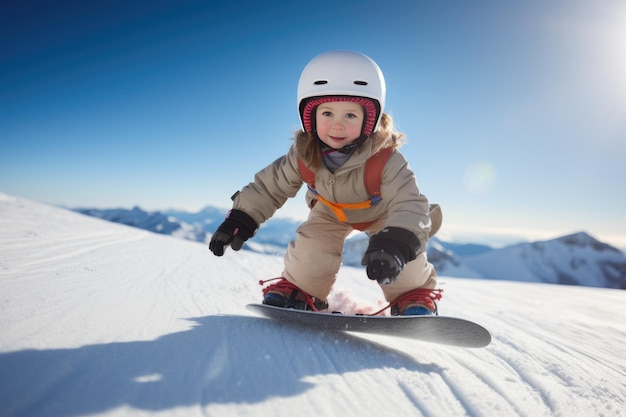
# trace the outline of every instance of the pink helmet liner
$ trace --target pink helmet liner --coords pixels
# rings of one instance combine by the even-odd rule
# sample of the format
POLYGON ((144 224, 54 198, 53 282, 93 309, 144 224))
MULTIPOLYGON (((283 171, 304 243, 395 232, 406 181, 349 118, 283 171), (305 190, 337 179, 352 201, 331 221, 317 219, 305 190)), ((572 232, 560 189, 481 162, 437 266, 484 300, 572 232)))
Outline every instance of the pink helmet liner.
POLYGON ((304 127, 306 132, 311 132, 313 129, 313 110, 320 104, 331 102, 353 102, 363 106, 365 113, 365 121, 362 133, 366 136, 370 136, 372 133, 376 123, 379 109, 374 100, 365 97, 345 96, 323 96, 321 97, 314 97, 307 100, 302 111, 302 118, 304 127))

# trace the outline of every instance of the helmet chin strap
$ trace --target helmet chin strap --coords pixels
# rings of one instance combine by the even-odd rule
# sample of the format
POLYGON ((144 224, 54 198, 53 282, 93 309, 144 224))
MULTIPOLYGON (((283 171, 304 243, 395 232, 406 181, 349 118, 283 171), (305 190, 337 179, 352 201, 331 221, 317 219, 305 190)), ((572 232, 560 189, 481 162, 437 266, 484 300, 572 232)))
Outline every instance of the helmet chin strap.
POLYGON ((355 149, 359 147, 368 137, 363 134, 358 138, 350 144, 346 145, 339 149, 331 148, 320 139, 315 131, 315 135, 319 143, 322 147, 322 149, 326 148, 327 149, 332 149, 332 151, 336 151, 342 153, 347 154, 351 152, 355 149))
POLYGON ((339 148, 339 152, 344 153, 348 153, 357 148, 368 138, 363 134, 360 134, 362 135, 350 144, 346 145, 340 149, 339 148))

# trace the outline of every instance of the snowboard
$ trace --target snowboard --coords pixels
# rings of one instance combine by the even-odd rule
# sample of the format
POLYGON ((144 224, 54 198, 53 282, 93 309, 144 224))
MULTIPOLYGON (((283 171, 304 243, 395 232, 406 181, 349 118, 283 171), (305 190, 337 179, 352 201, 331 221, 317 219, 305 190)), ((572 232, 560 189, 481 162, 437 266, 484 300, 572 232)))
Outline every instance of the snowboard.
POLYGON ((444 316, 375 316, 306 311, 278 307, 262 304, 248 304, 246 308, 266 318, 311 329, 330 331, 340 331, 387 335, 413 339, 421 341, 454 346, 468 348, 478 348, 487 346, 491 341, 491 335, 488 330, 476 323, 464 319, 444 316))

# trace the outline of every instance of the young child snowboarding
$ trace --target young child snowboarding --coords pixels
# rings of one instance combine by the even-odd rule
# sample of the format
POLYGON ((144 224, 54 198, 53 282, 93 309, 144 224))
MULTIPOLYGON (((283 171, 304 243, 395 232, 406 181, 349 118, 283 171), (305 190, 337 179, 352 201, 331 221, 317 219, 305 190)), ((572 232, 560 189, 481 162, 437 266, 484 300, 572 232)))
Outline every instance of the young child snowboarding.
POLYGON ((362 259, 368 277, 378 282, 386 299, 390 304, 392 315, 421 315, 436 314, 436 301, 442 296, 436 289, 436 272, 427 260, 425 250, 431 227, 428 199, 420 193, 415 177, 403 155, 398 151, 403 135, 395 130, 391 117, 384 112, 386 88, 382 71, 373 60, 362 54, 349 51, 330 51, 317 56, 308 63, 301 74, 298 87, 298 108, 302 125, 287 153, 256 174, 254 181, 232 196, 233 208, 213 235, 209 247, 216 256, 222 256, 227 245, 237 251, 255 234, 260 224, 270 218, 288 199, 296 195, 306 179, 309 187, 306 198, 310 211, 308 218, 298 229, 295 240, 290 243, 284 258, 284 270, 279 281, 264 288, 264 304, 288 308, 317 311, 329 308, 327 301, 341 264, 344 241, 353 230, 363 230, 370 236, 368 247, 362 259), (369 160, 383 159, 384 164, 376 180, 379 190, 372 195, 364 179, 372 169, 369 160))

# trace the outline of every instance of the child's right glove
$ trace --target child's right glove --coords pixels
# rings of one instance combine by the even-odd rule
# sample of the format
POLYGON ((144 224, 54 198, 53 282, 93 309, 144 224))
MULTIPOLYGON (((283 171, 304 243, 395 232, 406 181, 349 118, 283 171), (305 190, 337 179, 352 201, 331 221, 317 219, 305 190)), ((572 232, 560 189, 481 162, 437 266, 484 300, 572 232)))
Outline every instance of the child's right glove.
POLYGON ((361 264, 367 266, 366 271, 369 279, 376 280, 379 284, 386 285, 393 283, 395 281, 407 262, 414 260, 420 247, 420 243, 417 237, 411 232, 405 229, 394 227, 388 227, 370 238, 370 242, 363 258, 361 264))
POLYGON ((249 215, 242 211, 233 209, 228 214, 224 222, 218 228, 212 236, 209 246, 209 249, 217 256, 222 256, 226 247, 230 245, 233 250, 237 251, 241 249, 245 241, 254 235, 259 226, 249 215))

